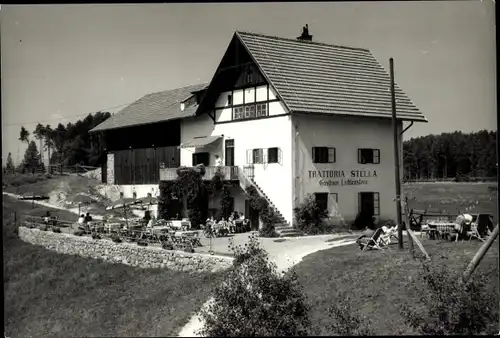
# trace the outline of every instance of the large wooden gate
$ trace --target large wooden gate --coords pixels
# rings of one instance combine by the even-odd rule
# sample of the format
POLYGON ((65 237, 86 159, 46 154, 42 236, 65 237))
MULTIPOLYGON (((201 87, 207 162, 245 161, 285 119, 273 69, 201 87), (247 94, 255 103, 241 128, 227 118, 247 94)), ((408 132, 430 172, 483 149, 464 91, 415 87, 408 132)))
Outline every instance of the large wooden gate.
POLYGON ((160 163, 164 163, 166 168, 176 168, 180 166, 180 150, 175 146, 170 147, 164 147, 124 150, 114 152, 114 164, 115 184, 121 185, 134 184, 155 184, 159 183, 159 175, 160 163))

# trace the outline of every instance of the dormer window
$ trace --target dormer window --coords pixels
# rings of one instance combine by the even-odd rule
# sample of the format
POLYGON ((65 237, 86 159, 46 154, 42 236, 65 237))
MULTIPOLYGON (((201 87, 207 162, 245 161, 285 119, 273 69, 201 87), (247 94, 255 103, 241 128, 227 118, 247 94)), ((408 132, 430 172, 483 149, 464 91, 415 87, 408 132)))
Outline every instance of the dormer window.
POLYGON ((180 106, 180 110, 183 111, 185 110, 185 103, 181 103, 180 106))

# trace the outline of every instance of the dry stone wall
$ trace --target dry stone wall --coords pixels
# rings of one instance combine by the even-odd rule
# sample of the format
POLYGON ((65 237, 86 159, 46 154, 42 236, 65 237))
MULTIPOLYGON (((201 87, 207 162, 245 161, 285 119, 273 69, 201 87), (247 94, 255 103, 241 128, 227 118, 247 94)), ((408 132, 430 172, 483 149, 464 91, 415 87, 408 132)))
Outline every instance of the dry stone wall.
POLYGON ((83 257, 98 259, 113 263, 120 263, 143 268, 165 268, 177 271, 200 272, 214 272, 229 268, 234 260, 230 257, 216 256, 197 253, 188 253, 180 251, 172 251, 152 246, 143 247, 130 243, 115 243, 107 239, 102 239, 96 240, 86 236, 79 237, 71 234, 59 233, 19 227, 19 236, 23 241, 42 246, 50 250, 65 254, 79 255, 83 257))

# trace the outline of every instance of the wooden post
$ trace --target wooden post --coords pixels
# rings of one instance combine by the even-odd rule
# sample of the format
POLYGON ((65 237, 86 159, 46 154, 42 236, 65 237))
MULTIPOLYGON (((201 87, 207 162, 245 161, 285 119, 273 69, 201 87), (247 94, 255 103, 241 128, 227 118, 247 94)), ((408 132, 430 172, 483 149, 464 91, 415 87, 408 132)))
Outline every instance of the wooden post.
POLYGON ((395 94, 394 71, 394 65, 393 58, 390 58, 390 85, 391 95, 392 117, 392 125, 393 135, 394 149, 395 171, 396 199, 397 213, 398 235, 398 245, 399 249, 403 249, 403 226, 402 222, 401 199, 401 191, 400 170, 399 157, 400 153, 399 148, 399 142, 397 126, 396 103, 395 94))
POLYGON ((17 226, 17 212, 14 212, 14 225, 17 226))
POLYGON ((469 264, 466 270, 463 275, 462 279, 463 283, 466 283, 485 255, 495 240, 498 235, 499 231, 499 226, 497 223, 497 225, 488 239, 480 248, 472 260, 469 264))
MULTIPOLYGON (((406 195, 404 198, 404 205, 405 219, 406 231, 411 230, 410 227, 409 209, 408 206, 408 199, 406 195)), ((410 235, 408 236, 409 242, 409 250, 412 257, 415 257, 414 245, 412 237, 410 235)))

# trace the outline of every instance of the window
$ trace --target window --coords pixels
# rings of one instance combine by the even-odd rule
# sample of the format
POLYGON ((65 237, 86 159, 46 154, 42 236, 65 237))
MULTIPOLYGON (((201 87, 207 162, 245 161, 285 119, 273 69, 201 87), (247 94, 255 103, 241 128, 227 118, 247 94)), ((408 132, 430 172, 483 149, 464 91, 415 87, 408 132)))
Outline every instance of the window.
POLYGON ((274 148, 268 148, 267 151, 267 157, 268 163, 277 163, 279 162, 278 157, 278 148, 276 147, 274 148))
POLYGON ((232 95, 228 95, 227 99, 228 103, 228 105, 232 105, 232 95))
POLYGON ((380 162, 380 150, 378 149, 361 148, 359 149, 358 150, 358 163, 363 164, 369 164, 367 163, 375 164, 379 164, 380 162))
POLYGON ((209 164, 210 158, 210 154, 207 152, 203 152, 201 153, 193 153, 192 156, 192 165, 195 166, 199 164, 203 164, 204 166, 208 166, 209 164))
POLYGON ((313 163, 335 163, 336 161, 336 152, 335 148, 327 147, 313 147, 312 150, 312 155, 313 163))
POLYGON ((328 193, 315 193, 315 199, 316 203, 321 210, 323 211, 328 210, 328 193))
POLYGON ((256 105, 256 117, 263 117, 268 116, 267 107, 267 103, 261 103, 256 105))
POLYGON ((247 118, 255 118, 256 116, 255 105, 249 105, 245 106, 245 113, 244 117, 247 118))
POLYGON ((233 109, 234 115, 233 113, 233 118, 234 120, 243 119, 244 117, 244 108, 242 107, 236 107, 233 109))
POLYGON ((263 163, 263 149, 253 149, 252 154, 252 163, 263 163))

